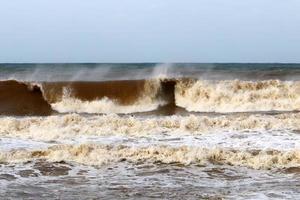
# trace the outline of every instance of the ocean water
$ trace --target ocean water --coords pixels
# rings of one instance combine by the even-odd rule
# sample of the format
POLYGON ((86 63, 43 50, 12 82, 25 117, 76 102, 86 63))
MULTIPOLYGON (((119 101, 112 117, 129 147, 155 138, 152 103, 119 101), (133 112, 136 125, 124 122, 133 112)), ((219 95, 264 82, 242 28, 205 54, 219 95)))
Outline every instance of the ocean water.
POLYGON ((0 64, 0 199, 148 199, 152 198, 181 199, 300 199, 300 64, 161 64, 0 64))

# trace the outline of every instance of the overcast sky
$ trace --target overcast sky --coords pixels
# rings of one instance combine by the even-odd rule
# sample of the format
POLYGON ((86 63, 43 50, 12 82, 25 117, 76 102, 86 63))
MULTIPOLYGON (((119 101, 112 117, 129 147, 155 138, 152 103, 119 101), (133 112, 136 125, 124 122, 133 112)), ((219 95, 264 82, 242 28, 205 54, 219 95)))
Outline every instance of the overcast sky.
POLYGON ((300 0, 105 0, 0 0, 0 62, 154 62, 300 62, 300 0))

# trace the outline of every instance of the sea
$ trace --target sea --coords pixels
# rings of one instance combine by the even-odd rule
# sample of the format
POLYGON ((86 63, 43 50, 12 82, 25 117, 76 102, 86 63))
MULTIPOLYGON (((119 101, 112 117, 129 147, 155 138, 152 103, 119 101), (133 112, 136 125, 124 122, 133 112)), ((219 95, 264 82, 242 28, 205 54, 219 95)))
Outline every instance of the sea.
POLYGON ((0 199, 192 199, 300 199, 300 64, 260 63, 122 63, 117 64, 103 63, 74 63, 62 64, 48 63, 14 64, 0 64, 0 199))

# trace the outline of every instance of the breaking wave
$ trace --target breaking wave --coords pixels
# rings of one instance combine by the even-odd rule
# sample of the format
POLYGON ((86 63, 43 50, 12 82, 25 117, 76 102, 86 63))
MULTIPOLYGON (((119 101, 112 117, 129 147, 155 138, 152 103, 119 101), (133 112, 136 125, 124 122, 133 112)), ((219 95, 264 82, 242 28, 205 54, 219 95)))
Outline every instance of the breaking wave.
POLYGON ((218 112, 222 113, 231 112, 281 111, 296 111, 300 109, 300 81, 284 81, 276 80, 254 81, 228 80, 217 81, 188 79, 161 79, 139 80, 127 80, 96 82, 46 82, 34 83, 18 82, 13 80, 5 81, 0 81, 0 114, 23 115, 50 115, 57 112, 62 113, 67 113, 71 112, 80 113, 129 113, 146 112, 156 110, 159 112, 163 106, 168 106, 169 114, 174 114, 175 110, 180 107, 190 112, 218 112))
POLYGON ((29 85, 25 83, 21 83, 16 81, 0 81, 0 115, 10 115, 8 114, 17 115, 49 115, 53 112, 49 103, 43 98, 43 94, 40 87, 33 85, 29 85))
POLYGON ((119 145, 85 144, 80 145, 56 145, 43 150, 30 151, 25 149, 0 152, 0 162, 2 163, 25 162, 37 159, 46 159, 47 161, 56 162, 64 161, 69 162, 75 162, 87 165, 94 165, 94 166, 126 161, 136 163, 146 162, 159 163, 177 163, 185 165, 195 164, 206 165, 210 163, 216 164, 222 164, 238 166, 243 166, 258 169, 286 168, 291 167, 300 167, 300 151, 298 150, 285 151, 271 150, 255 150, 243 151, 231 149, 222 149, 220 148, 210 149, 198 147, 184 146, 175 147, 163 145, 164 146, 150 146, 146 147, 119 145))
POLYGON ((300 106, 300 82, 272 80, 262 81, 242 81, 238 80, 222 81, 190 81, 180 81, 176 84, 175 95, 177 105, 186 109, 189 111, 210 112, 238 112, 261 111, 270 111, 274 110, 281 111, 286 111, 299 110, 300 106))
POLYGON ((58 115, 46 117, 30 117, 22 118, 6 117, 0 118, 0 136, 5 137, 16 137, 24 139, 30 139, 42 141, 61 141, 66 139, 70 140, 78 136, 108 136, 119 135, 141 137, 152 135, 153 136, 163 133, 171 135, 198 135, 217 132, 236 131, 245 131, 249 130, 254 131, 277 130, 289 130, 298 132, 300 129, 300 113, 295 114, 289 113, 287 114, 270 115, 260 114, 250 115, 242 114, 222 116, 197 116, 193 115, 187 116, 182 116, 148 117, 121 116, 113 114, 98 116, 84 116, 76 114, 58 115))
MULTIPOLYGON (((159 98, 158 96, 160 88, 160 84, 159 81, 146 81, 142 83, 142 88, 137 87, 139 91, 133 91, 139 94, 132 94, 136 97, 133 98, 131 93, 125 89, 123 92, 120 88, 120 92, 112 98, 108 98, 107 95, 101 98, 88 101, 82 100, 72 96, 73 92, 68 88, 64 88, 62 97, 60 101, 51 104, 52 108, 57 111, 61 113, 75 112, 80 113, 131 113, 144 112, 151 111, 156 109, 160 106, 165 104, 164 100, 159 98), (117 95, 121 95, 119 94, 124 93, 123 98, 117 98, 117 95)), ((97 93, 97 91, 94 92, 97 93)))

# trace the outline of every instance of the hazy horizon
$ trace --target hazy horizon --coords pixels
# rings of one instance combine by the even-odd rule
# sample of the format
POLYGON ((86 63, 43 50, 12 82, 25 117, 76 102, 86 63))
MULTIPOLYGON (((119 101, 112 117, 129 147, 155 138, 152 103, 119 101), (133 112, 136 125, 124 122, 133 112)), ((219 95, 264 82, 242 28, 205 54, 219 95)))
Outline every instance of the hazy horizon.
POLYGON ((25 64, 23 65, 31 64, 35 65, 35 64, 39 65, 56 64, 60 65, 60 64, 64 65, 64 64, 68 65, 66 64, 113 64, 111 65, 118 64, 273 64, 278 65, 276 64, 289 65, 299 65, 300 63, 300 62, 0 62, 0 65, 3 65, 8 64, 6 65, 15 64, 25 64))

